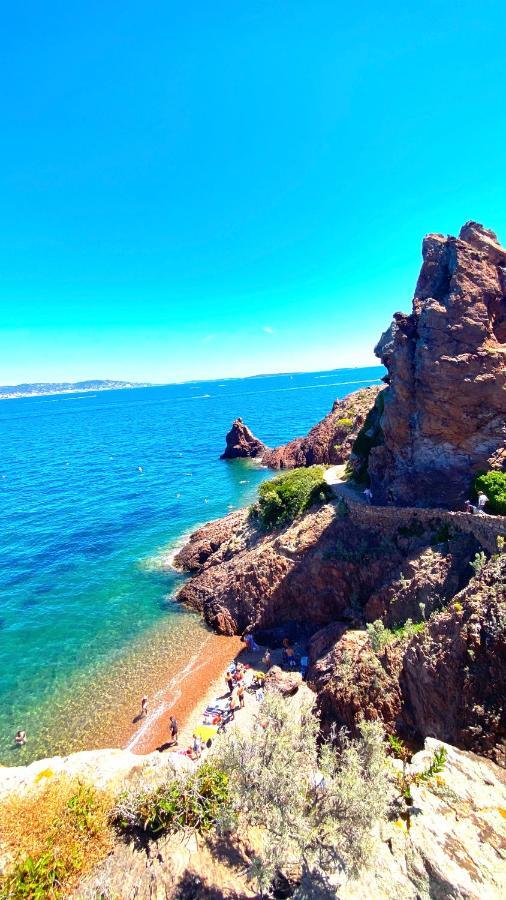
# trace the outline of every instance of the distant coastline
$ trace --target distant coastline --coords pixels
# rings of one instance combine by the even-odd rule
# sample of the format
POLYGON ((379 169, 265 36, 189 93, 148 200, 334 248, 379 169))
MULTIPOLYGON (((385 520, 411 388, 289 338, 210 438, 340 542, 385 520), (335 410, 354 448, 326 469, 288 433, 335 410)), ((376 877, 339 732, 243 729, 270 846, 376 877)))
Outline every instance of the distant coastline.
POLYGON ((151 383, 137 383, 108 380, 91 380, 73 383, 38 383, 0 386, 0 400, 13 399, 51 395, 94 392, 109 390, 119 390, 150 387, 151 383))

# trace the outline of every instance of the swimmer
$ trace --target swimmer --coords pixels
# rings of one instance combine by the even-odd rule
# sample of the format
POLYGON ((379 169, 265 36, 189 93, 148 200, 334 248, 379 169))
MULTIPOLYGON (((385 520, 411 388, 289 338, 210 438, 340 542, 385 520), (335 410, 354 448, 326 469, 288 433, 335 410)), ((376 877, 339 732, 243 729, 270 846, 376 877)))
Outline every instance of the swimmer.
POLYGON ((23 746, 26 742, 26 732, 22 730, 18 730, 16 733, 15 738, 15 743, 19 746, 23 746))
POLYGON ((143 471, 143 470, 142 466, 138 466, 138 470, 141 474, 143 471))
POLYGON ((141 717, 143 717, 147 716, 148 710, 148 697, 144 696, 141 701, 141 717))

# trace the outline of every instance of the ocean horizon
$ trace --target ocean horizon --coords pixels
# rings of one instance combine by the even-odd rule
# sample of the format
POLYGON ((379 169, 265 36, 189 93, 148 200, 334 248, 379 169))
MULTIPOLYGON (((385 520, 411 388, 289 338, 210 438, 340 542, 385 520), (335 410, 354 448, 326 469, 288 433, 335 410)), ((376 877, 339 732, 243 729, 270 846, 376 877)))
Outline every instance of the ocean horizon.
POLYGON ((0 519, 2 546, 0 565, 0 763, 11 765, 91 746, 112 745, 123 710, 137 711, 141 691, 149 692, 154 671, 166 666, 166 681, 177 683, 177 675, 205 644, 209 634, 198 616, 172 601, 183 576, 159 564, 195 527, 252 502, 259 482, 273 474, 253 461, 219 461, 231 422, 239 415, 269 447, 306 433, 341 398, 356 389, 379 382, 385 370, 379 366, 178 383, 122 390, 16 398, 1 406, 0 519), (28 733, 26 747, 16 747, 12 738, 20 727, 28 733))

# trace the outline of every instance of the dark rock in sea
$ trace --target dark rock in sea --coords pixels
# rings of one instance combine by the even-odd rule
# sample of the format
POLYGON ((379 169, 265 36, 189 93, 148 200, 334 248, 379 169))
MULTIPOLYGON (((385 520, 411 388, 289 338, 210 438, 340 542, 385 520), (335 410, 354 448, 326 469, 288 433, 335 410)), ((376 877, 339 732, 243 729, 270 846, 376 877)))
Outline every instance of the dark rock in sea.
POLYGON ((494 233, 471 221, 462 227, 459 238, 430 233, 423 242, 423 262, 410 315, 396 313, 392 324, 377 345, 376 353, 387 368, 389 386, 383 393, 384 410, 381 420, 384 444, 370 449, 369 470, 375 500, 407 505, 459 507, 468 495, 473 476, 481 470, 506 467, 506 253, 494 233))
POLYGON ((261 456, 266 449, 265 445, 254 436, 249 428, 244 423, 241 418, 237 418, 232 425, 231 429, 226 436, 226 449, 220 458, 225 459, 248 458, 255 458, 261 456))

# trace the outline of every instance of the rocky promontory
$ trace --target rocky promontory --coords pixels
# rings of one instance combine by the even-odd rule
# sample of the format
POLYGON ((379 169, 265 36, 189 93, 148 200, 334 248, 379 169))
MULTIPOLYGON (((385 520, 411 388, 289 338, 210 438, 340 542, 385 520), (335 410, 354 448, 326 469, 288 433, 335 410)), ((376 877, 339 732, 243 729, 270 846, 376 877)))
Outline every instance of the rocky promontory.
POLYGON ((470 221, 456 238, 430 234, 423 243, 423 263, 410 315, 395 314, 393 326, 383 335, 376 352, 388 369, 387 388, 371 387, 336 402, 331 413, 302 438, 261 454, 263 463, 279 469, 340 462, 363 484, 338 489, 338 499, 318 505, 282 528, 266 531, 244 510, 199 530, 179 555, 179 564, 192 574, 179 592, 179 599, 203 614, 210 626, 225 634, 276 627, 286 623, 304 623, 311 638, 309 679, 318 696, 324 724, 345 725, 353 731, 362 718, 381 718, 388 729, 419 745, 428 735, 486 755, 502 763, 506 762, 506 576, 504 546, 506 523, 450 511, 461 510, 476 471, 504 467, 506 456, 506 253, 493 233, 470 221), (362 494, 364 483, 372 485, 373 506, 366 504, 362 494))
POLYGON ((303 437, 295 438, 287 443, 271 449, 256 438, 240 418, 236 419, 226 437, 226 449, 220 458, 225 459, 261 457, 262 464, 272 469, 282 469, 321 464, 332 465, 344 463, 349 459, 352 449, 383 386, 379 385, 355 391, 343 399, 335 401, 331 411, 303 437))
POLYGON ((495 234, 474 222, 468 222, 457 237, 430 234, 423 241, 423 262, 410 314, 396 313, 390 327, 383 335, 375 351, 388 370, 388 389, 383 393, 384 409, 381 420, 382 440, 371 452, 368 467, 374 493, 378 500, 409 505, 458 507, 468 495, 473 475, 491 468, 505 469, 506 458, 506 250, 501 247, 495 234))

